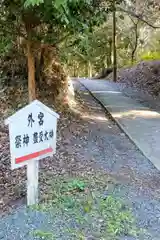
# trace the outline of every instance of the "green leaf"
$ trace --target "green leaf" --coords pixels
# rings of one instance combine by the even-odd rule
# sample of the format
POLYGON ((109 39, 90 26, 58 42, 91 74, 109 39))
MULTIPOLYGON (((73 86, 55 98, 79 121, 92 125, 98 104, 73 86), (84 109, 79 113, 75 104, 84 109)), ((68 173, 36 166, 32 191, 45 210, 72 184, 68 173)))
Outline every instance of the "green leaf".
POLYGON ((118 17, 122 20, 124 20, 124 16, 122 15, 121 15, 118 17))
POLYGON ((76 179, 74 180, 71 182, 70 182, 68 186, 70 190, 75 190, 84 191, 84 190, 86 186, 84 182, 76 179))
POLYGON ((32 235, 35 237, 37 237, 41 239, 47 239, 45 240, 53 239, 54 235, 53 237, 53 233, 49 232, 47 232, 40 230, 36 230, 32 232, 32 235))
POLYGON ((67 2, 66 0, 55 0, 54 6, 56 6, 54 7, 58 9, 62 6, 66 6, 67 2))
POLYGON ((26 0, 24 4, 25 7, 33 6, 37 5, 37 6, 43 3, 45 1, 43 0, 26 0))

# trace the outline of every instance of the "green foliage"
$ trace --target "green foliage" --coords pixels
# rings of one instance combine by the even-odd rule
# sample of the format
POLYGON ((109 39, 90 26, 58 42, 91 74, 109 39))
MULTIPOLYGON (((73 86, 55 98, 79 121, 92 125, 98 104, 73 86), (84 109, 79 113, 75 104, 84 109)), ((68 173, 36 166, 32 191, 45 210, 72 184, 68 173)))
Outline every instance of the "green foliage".
POLYGON ((141 60, 151 61, 152 60, 160 60, 160 52, 150 52, 146 53, 141 56, 141 60))
POLYGON ((55 238, 53 234, 54 233, 48 232, 47 232, 40 230, 34 230, 36 231, 32 231, 31 234, 32 235, 35 237, 37 238, 35 239, 43 240, 41 239, 46 240, 55 240, 55 238))
POLYGON ((100 199, 99 207, 100 215, 104 217, 104 221, 106 225, 105 234, 109 233, 108 234, 114 237, 116 236, 125 235, 132 235, 132 234, 134 231, 135 230, 132 225, 134 225, 134 219, 130 210, 126 208, 126 206, 120 201, 111 196, 109 196, 105 199, 107 200, 100 199))
POLYGON ((0 52, 1 56, 4 56, 5 55, 11 50, 12 46, 12 40, 10 36, 1 36, 0 39, 0 52))
POLYGON ((55 0, 51 1, 37 0, 15 0, 11 1, 7 0, 0 3, 0 18, 1 16, 0 29, 3 36, 6 32, 13 36, 19 36, 27 38, 27 34, 34 40, 43 41, 43 43, 47 43, 58 44, 64 39, 68 36, 73 35, 76 33, 83 33, 86 31, 92 31, 92 29, 95 25, 99 25, 105 21, 107 13, 105 7, 100 6, 101 2, 92 0, 55 0))
POLYGON ((41 21, 48 22, 55 27, 58 26, 68 31, 74 32, 79 31, 83 32, 87 29, 91 30, 92 26, 100 24, 101 22, 105 20, 105 9, 101 7, 100 9, 98 1, 95 5, 95 1, 91 0, 69 0, 71 1, 63 0, 46 1, 42 0, 28 0, 24 3, 26 7, 31 7, 36 10, 37 14, 37 16, 41 15, 41 21))
POLYGON ((24 4, 25 7, 33 6, 37 5, 37 6, 44 2, 44 0, 26 0, 24 4))
POLYGON ((132 67, 138 64, 138 61, 134 60, 136 61, 131 62, 130 59, 123 59, 122 63, 121 61, 121 66, 119 63, 119 67, 128 68, 128 67, 132 67))
POLYGON ((111 240, 118 239, 119 236, 128 235, 135 236, 140 232, 136 227, 135 220, 130 209, 120 200, 111 195, 103 197, 103 190, 102 193, 96 180, 91 179, 90 181, 86 180, 76 179, 65 179, 65 181, 59 180, 52 182, 51 186, 51 190, 48 196, 48 200, 46 199, 44 204, 41 204, 42 208, 39 207, 38 210, 53 212, 53 216, 55 216, 55 209, 59 216, 63 215, 63 219, 67 219, 67 224, 64 225, 64 230, 63 234, 69 234, 69 239, 86 239, 88 234, 94 238, 99 239, 104 239, 111 240), (72 226, 74 221, 74 227, 72 226), (94 183, 91 181, 95 181, 94 183), (70 225, 70 221, 72 222, 70 225))
POLYGON ((61 46, 61 55, 63 60, 68 67, 66 68, 69 69, 69 74, 74 75, 74 71, 80 76, 88 75, 89 68, 88 67, 90 63, 94 75, 96 71, 100 71, 103 67, 111 67, 111 59, 112 37, 112 33, 111 28, 106 25, 108 24, 104 24, 100 27, 95 27, 92 32, 86 31, 82 34, 84 35, 77 34, 73 37, 69 39, 67 39, 65 43, 61 46))
POLYGON ((82 181, 77 179, 76 179, 72 180, 72 181, 68 183, 68 189, 71 191, 76 190, 80 191, 84 191, 85 189, 85 185, 86 187, 85 182, 82 181))

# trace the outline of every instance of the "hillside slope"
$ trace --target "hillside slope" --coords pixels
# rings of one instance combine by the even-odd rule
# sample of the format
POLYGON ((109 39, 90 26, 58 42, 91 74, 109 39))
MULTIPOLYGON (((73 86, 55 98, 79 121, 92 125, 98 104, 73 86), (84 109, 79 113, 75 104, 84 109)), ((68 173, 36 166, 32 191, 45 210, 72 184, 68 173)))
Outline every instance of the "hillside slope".
MULTIPOLYGON (((122 84, 122 87, 125 88, 132 87, 132 88, 145 93, 154 97, 160 96, 160 59, 159 61, 155 60, 157 61, 144 61, 134 66, 129 68, 121 69, 118 72, 118 77, 117 82, 122 84)), ((105 77, 105 79, 110 80, 112 80, 112 73, 105 77)))

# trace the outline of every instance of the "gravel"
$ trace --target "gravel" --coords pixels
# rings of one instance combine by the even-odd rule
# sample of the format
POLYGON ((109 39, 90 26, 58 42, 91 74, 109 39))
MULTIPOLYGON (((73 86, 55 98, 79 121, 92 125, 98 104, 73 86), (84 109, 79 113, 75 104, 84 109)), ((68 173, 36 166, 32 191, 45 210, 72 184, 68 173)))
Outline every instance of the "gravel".
MULTIPOLYGON (((59 133, 64 146, 58 147, 58 156, 63 152, 63 156, 61 160, 61 166, 64 166, 65 171, 72 171, 75 173, 78 168, 78 172, 89 171, 88 169, 92 167, 95 172, 104 171, 108 174, 115 177, 117 184, 110 184, 108 187, 108 191, 103 194, 108 195, 112 194, 119 198, 124 200, 132 209, 133 213, 136 218, 137 224, 140 228, 145 229, 144 233, 138 236, 137 240, 159 240, 160 232, 160 190, 159 186, 160 178, 160 173, 152 164, 149 160, 144 157, 140 152, 121 131, 115 123, 108 119, 101 108, 85 90, 84 88, 77 83, 74 83, 76 89, 78 90, 81 97, 85 102, 81 115, 77 117, 72 116, 72 120, 67 126, 63 128, 63 132, 59 133), (68 163, 65 157, 69 155, 69 161, 68 163), (74 158, 73 165, 69 162, 74 158), (81 164, 81 168, 76 166, 81 164)), ((6 240, 23 239, 28 240, 37 239, 30 233, 35 229, 40 229, 46 231, 50 231, 54 233, 58 236, 56 239, 70 239, 69 237, 62 235, 63 229, 66 223, 66 219, 62 216, 56 213, 52 215, 29 210, 22 206, 22 207, 16 209, 10 214, 6 214, 0 221, 0 239, 6 240)), ((118 239, 121 240, 135 240, 136 238, 124 236, 118 239)), ((69 226, 72 222, 68 221, 69 226)), ((78 107, 74 110, 78 111, 78 107)))
POLYGON ((32 234, 33 231, 37 229, 41 229, 47 231, 48 229, 49 231, 52 226, 50 223, 49 215, 47 215, 43 213, 31 211, 27 210, 25 207, 21 207, 16 211, 14 211, 11 215, 3 217, 0 222, 0 239, 10 240, 33 239, 32 234))

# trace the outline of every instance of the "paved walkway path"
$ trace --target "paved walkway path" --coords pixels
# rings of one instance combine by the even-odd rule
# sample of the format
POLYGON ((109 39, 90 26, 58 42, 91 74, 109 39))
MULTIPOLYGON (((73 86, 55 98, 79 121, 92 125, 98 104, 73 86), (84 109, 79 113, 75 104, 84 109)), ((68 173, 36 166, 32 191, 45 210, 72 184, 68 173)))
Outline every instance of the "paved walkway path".
POLYGON ((160 171, 160 114, 150 109, 130 98, 125 96, 111 83, 104 80, 100 80, 78 79, 101 103, 110 113, 117 123, 142 152, 155 166, 160 171))

